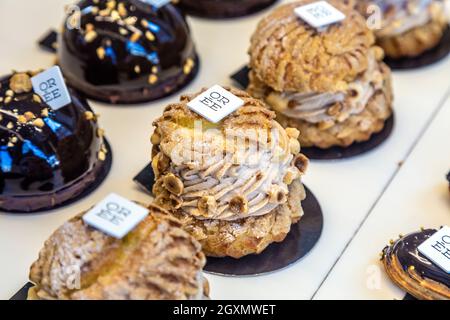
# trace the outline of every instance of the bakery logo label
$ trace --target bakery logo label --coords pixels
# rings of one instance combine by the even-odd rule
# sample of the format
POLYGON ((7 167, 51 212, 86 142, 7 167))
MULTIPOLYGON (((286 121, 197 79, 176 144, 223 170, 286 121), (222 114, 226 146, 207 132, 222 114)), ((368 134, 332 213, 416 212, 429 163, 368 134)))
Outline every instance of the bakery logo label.
POLYGON ((103 232, 108 235, 118 239, 121 239, 137 226, 149 213, 148 209, 140 206, 116 194, 110 194, 93 208, 83 216, 83 221, 87 224, 103 232))
POLYGON ((432 261, 438 266, 446 272, 450 274, 450 227, 446 226, 438 231, 432 236, 418 247, 419 252, 428 258, 432 261))
POLYGON ((34 90, 52 109, 56 110, 61 108, 72 102, 71 101, 71 98, 60 69, 58 66, 54 66, 49 69, 31 78, 32 85, 34 90))
POLYGON ((216 85, 198 96, 187 105, 191 110, 202 116, 211 122, 217 123, 236 110, 244 105, 244 101, 218 85, 216 85))
POLYGON ((334 7, 326 1, 319 1, 313 3, 295 8, 295 12, 297 16, 313 27, 319 29, 338 22, 342 21, 346 18, 345 14, 340 11, 334 7))

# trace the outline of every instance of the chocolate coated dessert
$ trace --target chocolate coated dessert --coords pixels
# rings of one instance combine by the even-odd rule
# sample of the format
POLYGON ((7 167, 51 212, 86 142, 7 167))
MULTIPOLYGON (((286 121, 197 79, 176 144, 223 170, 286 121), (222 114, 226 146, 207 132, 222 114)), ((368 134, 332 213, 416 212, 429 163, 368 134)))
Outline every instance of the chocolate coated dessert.
POLYGON ((68 16, 58 43, 58 60, 66 79, 71 86, 81 91, 90 98, 110 103, 138 103, 154 100, 168 95, 180 89, 192 80, 198 71, 198 61, 194 45, 191 39, 188 26, 179 10, 170 4, 157 8, 139 0, 105 1, 85 0, 78 3, 79 10, 68 16))
POLYGON ((90 109, 85 99, 78 96, 74 91, 70 90, 72 102, 56 111, 51 108, 37 95, 33 92, 30 78, 34 73, 16 73, 0 79, 0 162, 1 166, 0 175, 0 210, 16 212, 30 212, 52 208, 78 196, 95 182, 100 176, 104 175, 104 165, 108 152, 103 142, 103 131, 98 128, 95 114, 90 109))
POLYGON ((418 299, 429 300, 446 300, 450 299, 450 277, 447 273, 418 251, 418 247, 432 236, 438 230, 432 229, 423 229, 420 231, 411 233, 395 241, 391 241, 390 245, 384 248, 382 255, 383 264, 390 279, 401 288, 418 299))
POLYGON ((194 15, 211 18, 229 18, 243 16, 257 12, 271 5, 277 1, 275 0, 179 0, 179 4, 183 11, 194 15))

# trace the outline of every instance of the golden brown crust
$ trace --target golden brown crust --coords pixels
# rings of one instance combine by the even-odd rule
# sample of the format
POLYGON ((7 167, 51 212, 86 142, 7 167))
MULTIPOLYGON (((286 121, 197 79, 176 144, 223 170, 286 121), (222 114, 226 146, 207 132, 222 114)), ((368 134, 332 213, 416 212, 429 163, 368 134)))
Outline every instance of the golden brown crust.
POLYGON ((239 258, 251 254, 258 254, 265 250, 271 243, 278 242, 282 242, 290 231, 291 225, 297 223, 303 215, 303 211, 301 205, 301 201, 305 199, 305 190, 300 180, 296 180, 289 187, 288 201, 264 216, 247 218, 235 221, 199 220, 187 215, 182 214, 178 211, 173 212, 175 216, 180 219, 185 229, 202 244, 203 250, 207 256, 216 257, 222 257, 229 256, 235 258, 239 258))
POLYGON ((316 0, 304 0, 281 6, 275 10, 261 21, 252 37, 249 51, 250 57, 250 66, 258 79, 277 91, 322 92, 338 92, 343 82, 351 82, 361 73, 367 69, 368 63, 369 49, 374 45, 375 39, 373 33, 367 28, 365 19, 355 10, 350 6, 341 1, 335 0, 328 1, 348 16, 342 23, 329 26, 326 31, 318 32, 296 16, 293 9, 316 0))
POLYGON ((151 206, 149 216, 124 238, 120 240, 111 237, 86 225, 79 215, 65 223, 46 241, 37 261, 32 266, 30 272, 30 280, 36 284, 30 298, 48 299, 93 300, 111 300, 134 299, 138 300, 187 299, 201 298, 203 291, 201 271, 206 259, 201 251, 200 244, 179 227, 181 223, 156 206, 151 206))
POLYGON ((412 57, 416 57, 433 48, 440 42, 447 27, 448 27, 448 23, 440 21, 431 21, 423 26, 415 28, 398 36, 379 38, 377 41, 379 45, 383 48, 387 56, 393 58, 412 57))

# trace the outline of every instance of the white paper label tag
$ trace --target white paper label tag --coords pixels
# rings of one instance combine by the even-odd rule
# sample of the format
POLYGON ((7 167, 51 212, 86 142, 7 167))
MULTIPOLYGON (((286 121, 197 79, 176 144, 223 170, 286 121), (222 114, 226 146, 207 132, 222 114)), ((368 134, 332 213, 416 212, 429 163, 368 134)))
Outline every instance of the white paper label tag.
POLYGON ((438 266, 446 272, 450 274, 450 227, 444 226, 427 240, 418 247, 419 252, 424 255, 432 261, 438 266))
POLYGON ((136 204, 114 193, 109 195, 83 216, 83 221, 87 224, 109 235, 118 239, 121 239, 137 226, 148 214, 149 210, 136 204))
POLYGON ((147 3, 157 8, 159 8, 171 2, 171 0, 140 0, 147 3))
POLYGON ((329 25, 335 23, 342 21, 346 18, 345 14, 340 11, 326 1, 319 1, 313 3, 295 8, 295 13, 303 20, 310 25, 315 28, 321 28, 329 25))
POLYGON ((35 93, 39 95, 52 109, 56 110, 61 108, 72 102, 71 98, 60 69, 58 66, 53 66, 45 71, 31 78, 32 85, 35 93))
POLYGON ((211 122, 216 123, 224 118, 244 105, 244 101, 218 85, 215 85, 195 98, 195 99, 188 103, 188 107, 211 122))

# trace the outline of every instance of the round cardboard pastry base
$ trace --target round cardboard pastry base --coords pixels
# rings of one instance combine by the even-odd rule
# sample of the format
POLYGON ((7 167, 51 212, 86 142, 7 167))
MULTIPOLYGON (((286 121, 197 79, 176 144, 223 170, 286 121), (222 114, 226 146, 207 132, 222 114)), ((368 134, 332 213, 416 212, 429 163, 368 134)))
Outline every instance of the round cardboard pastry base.
POLYGON ((391 69, 396 70, 405 70, 419 68, 431 65, 445 58, 449 54, 450 50, 450 27, 447 27, 441 40, 437 46, 427 51, 421 55, 417 57, 407 58, 394 59, 387 57, 385 58, 385 62, 391 69))
POLYGON ((104 138, 104 144, 108 151, 105 161, 103 163, 98 175, 93 183, 91 184, 81 193, 75 197, 71 198, 68 200, 49 208, 44 208, 37 210, 28 212, 18 211, 9 211, 2 209, 0 210, 5 213, 24 214, 34 214, 47 211, 54 210, 67 206, 80 200, 86 197, 96 190, 104 181, 107 177, 111 169, 113 160, 112 150, 110 145, 106 138, 104 138))
POLYGON ((393 114, 386 122, 383 130, 375 134, 367 141, 353 144, 346 148, 342 147, 332 147, 327 149, 323 149, 316 147, 302 147, 301 152, 311 160, 333 160, 344 159, 354 157, 363 154, 372 150, 376 148, 388 139, 392 133, 394 127, 395 119, 393 114))
POLYGON ((323 214, 319 202, 312 192, 305 186, 306 194, 306 199, 301 203, 305 214, 297 224, 292 225, 291 230, 284 241, 280 243, 273 243, 259 255, 250 255, 239 259, 235 259, 230 257, 220 258, 214 258, 208 257, 204 271, 211 274, 225 276, 255 276, 274 272, 285 268, 297 262, 311 251, 318 241, 321 235, 323 227, 323 214))

